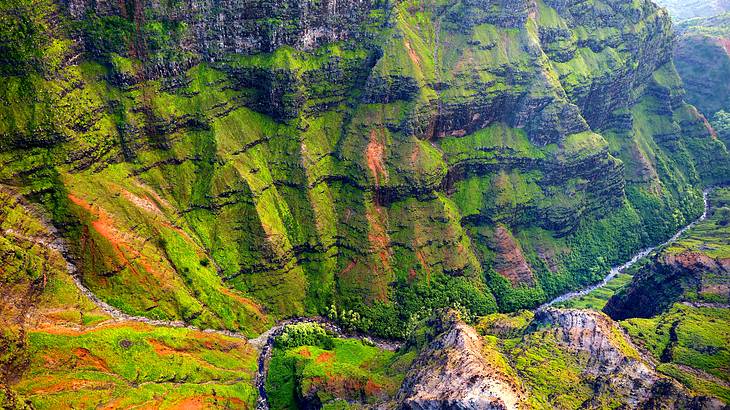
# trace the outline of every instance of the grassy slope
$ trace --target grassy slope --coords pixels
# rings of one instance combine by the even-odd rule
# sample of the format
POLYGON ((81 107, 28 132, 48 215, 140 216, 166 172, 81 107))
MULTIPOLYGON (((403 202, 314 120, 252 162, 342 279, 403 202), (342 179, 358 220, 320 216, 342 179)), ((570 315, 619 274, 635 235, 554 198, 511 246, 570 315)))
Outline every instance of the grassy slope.
MULTIPOLYGON (((727 403, 730 399, 728 372, 730 368, 730 320, 727 307, 695 307, 677 303, 669 310, 652 318, 634 318, 621 322, 634 339, 640 342, 661 363, 659 370, 676 378, 695 390, 720 397, 727 403)), ((674 244, 663 250, 663 254, 681 254, 685 252, 698 252, 721 261, 730 257, 730 249, 728 245, 728 204, 730 200, 730 189, 720 188, 713 192, 710 198, 711 210, 707 220, 699 224, 674 244)), ((727 303, 727 295, 722 292, 727 286, 727 277, 700 273, 706 293, 681 295, 683 300, 694 301, 727 303)))
POLYGON ((257 395, 253 383, 257 354, 246 342, 238 339, 180 329, 158 328, 137 323, 113 322, 77 289, 66 269, 66 261, 60 253, 47 247, 42 241, 51 241, 56 238, 46 227, 38 214, 6 187, 0 190, 0 253, 3 262, 0 271, 0 292, 4 297, 1 305, 0 364, 2 368, 0 403, 12 407, 22 408, 27 405, 37 409, 51 409, 67 407, 70 402, 77 408, 96 408, 101 405, 122 408, 139 405, 161 408, 183 408, 187 405, 226 406, 253 408, 257 395), (23 317, 29 308, 31 316, 23 317))
POLYGON ((28 334, 29 351, 33 358, 24 377, 14 388, 37 408, 60 408, 71 402, 80 408, 96 408, 101 405, 122 408, 138 405, 151 406, 158 408, 184 408, 190 406, 253 408, 257 395, 253 382, 256 366, 256 351, 241 340, 178 329, 154 328, 150 326, 123 323, 103 326, 80 332, 55 328, 33 331, 28 334))
MULTIPOLYGON (((369 346, 358 340, 333 338, 329 336, 321 336, 316 344, 312 339, 299 341, 290 338, 290 343, 281 345, 274 350, 266 383, 272 409, 291 409, 298 408, 303 400, 310 403, 319 402, 326 409, 359 408, 363 406, 373 406, 392 401, 416 352, 396 353, 369 346)), ((296 325, 301 329, 302 325, 296 325)))

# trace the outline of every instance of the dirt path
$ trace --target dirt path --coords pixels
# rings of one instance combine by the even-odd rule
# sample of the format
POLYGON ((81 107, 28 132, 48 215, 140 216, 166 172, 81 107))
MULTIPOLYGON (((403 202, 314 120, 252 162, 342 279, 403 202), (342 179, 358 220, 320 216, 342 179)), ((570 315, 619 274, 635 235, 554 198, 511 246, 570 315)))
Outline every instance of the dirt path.
POLYGON ((619 266, 613 267, 605 277, 599 282, 586 288, 561 295, 542 305, 536 309, 539 310, 586 295, 605 286, 614 278, 619 274, 624 272, 642 259, 650 255, 655 251, 673 243, 687 231, 706 219, 709 210, 708 197, 710 190, 704 190, 703 194, 704 212, 699 218, 682 228, 669 239, 663 243, 640 251, 636 254, 627 262, 619 266))

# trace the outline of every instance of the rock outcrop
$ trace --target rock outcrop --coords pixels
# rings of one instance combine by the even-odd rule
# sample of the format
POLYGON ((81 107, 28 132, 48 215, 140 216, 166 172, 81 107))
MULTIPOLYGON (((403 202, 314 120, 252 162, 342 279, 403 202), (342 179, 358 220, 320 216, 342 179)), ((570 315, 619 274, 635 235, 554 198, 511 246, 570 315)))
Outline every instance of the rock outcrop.
POLYGON ((401 409, 410 410, 427 410, 450 409, 461 410, 492 409, 496 410, 517 409, 527 409, 526 394, 517 381, 496 363, 487 361, 484 355, 484 346, 481 338, 473 328, 460 321, 457 314, 452 311, 435 327, 437 335, 413 363, 402 385, 397 398, 401 409))
POLYGON ((603 399, 621 403, 629 408, 652 409, 658 408, 673 409, 720 409, 724 406, 717 400, 706 397, 695 397, 675 381, 657 373, 650 362, 643 358, 615 322, 603 314, 586 310, 557 309, 550 308, 536 312, 530 332, 537 332, 541 338, 555 339, 560 348, 577 356, 582 367, 582 379, 591 383, 596 396, 582 405, 587 408, 602 408, 603 399))

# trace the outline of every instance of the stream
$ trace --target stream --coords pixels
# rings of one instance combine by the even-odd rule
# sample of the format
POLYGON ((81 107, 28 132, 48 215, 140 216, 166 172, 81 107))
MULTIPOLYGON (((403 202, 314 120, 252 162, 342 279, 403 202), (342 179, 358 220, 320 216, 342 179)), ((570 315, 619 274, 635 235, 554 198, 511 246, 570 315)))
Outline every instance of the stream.
MULTIPOLYGON (((11 230, 7 230, 3 233, 17 236, 41 244, 62 254, 67 262, 67 269, 79 291, 86 296, 100 309, 117 321, 131 321, 145 323, 156 326, 181 328, 232 337, 245 340, 259 351, 258 364, 255 380, 256 387, 259 394, 256 405, 257 410, 269 410, 268 397, 265 386, 271 357, 276 338, 284 332, 286 326, 299 323, 316 323, 340 338, 357 339, 382 349, 394 351, 401 346, 400 342, 375 338, 365 335, 346 331, 330 320, 322 317, 294 318, 281 321, 267 331, 256 338, 250 339, 242 333, 225 330, 199 328, 180 321, 170 321, 150 319, 145 317, 126 314, 103 301, 84 285, 77 273, 77 268, 72 259, 65 243, 54 227, 41 216, 41 221, 49 231, 53 240, 46 237, 39 237, 27 238, 11 230)), ((667 241, 659 245, 639 251, 627 262, 611 269, 601 282, 580 290, 564 294, 540 306, 538 310, 585 295, 604 286, 617 275, 623 272, 657 249, 672 243, 688 230, 700 222, 706 219, 708 211, 708 190, 703 191, 704 211, 700 217, 680 230, 667 241)))
POLYGON ((681 229, 665 242, 655 246, 641 250, 637 253, 628 261, 621 265, 611 268, 609 272, 600 282, 583 289, 566 293, 555 298, 537 308, 539 310, 586 295, 605 286, 619 274, 624 272, 642 259, 652 254, 655 250, 660 249, 674 242, 688 230, 695 226, 696 224, 705 220, 709 211, 708 199, 709 189, 703 191, 703 196, 704 210, 702 215, 697 219, 681 229))

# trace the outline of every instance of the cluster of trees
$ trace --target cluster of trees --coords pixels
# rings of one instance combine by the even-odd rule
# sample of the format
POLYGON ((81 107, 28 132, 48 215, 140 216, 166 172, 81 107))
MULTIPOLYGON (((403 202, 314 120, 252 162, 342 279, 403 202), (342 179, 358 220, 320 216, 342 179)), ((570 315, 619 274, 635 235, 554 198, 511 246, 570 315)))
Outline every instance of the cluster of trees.
POLYGON ((298 323, 286 326, 282 334, 275 339, 274 346, 281 349, 288 349, 303 346, 317 346, 327 350, 334 349, 334 337, 320 325, 316 323, 298 323))

